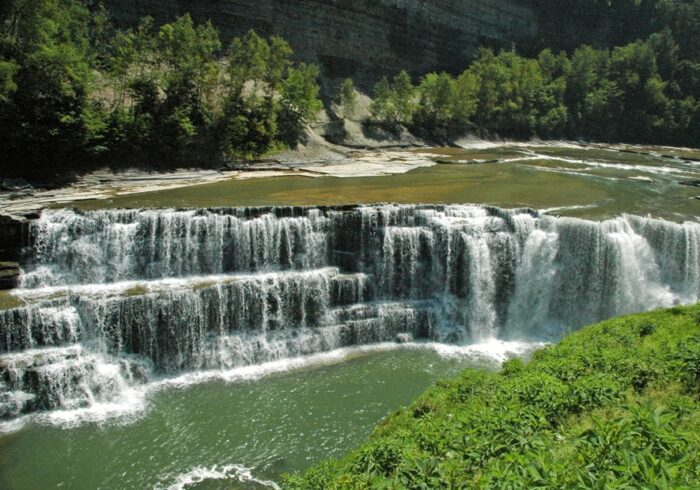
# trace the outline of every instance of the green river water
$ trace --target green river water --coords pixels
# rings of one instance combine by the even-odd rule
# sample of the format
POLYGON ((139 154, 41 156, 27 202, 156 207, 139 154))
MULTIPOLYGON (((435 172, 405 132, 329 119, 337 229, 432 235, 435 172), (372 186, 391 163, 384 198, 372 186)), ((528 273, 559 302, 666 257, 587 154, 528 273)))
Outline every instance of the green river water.
POLYGON ((109 199, 79 202, 74 205, 87 209, 114 207, 216 207, 270 205, 321 205, 392 202, 401 203, 488 204, 504 207, 529 207, 549 210, 557 214, 594 219, 602 219, 624 213, 653 216, 676 221, 695 220, 700 211, 700 162, 676 157, 700 159, 700 150, 675 151, 665 148, 637 149, 635 153, 596 147, 544 146, 523 147, 506 146, 482 150, 446 149, 429 150, 428 155, 441 163, 431 167, 417 169, 404 174, 386 176, 349 178, 327 177, 314 178, 289 176, 226 181, 183 188, 120 196, 109 199))
POLYGON ((396 408, 408 404, 438 378, 453 375, 467 367, 495 369, 507 350, 522 355, 530 351, 529 345, 488 345, 476 349, 415 344, 401 347, 390 345, 321 354, 299 362, 280 362, 228 372, 201 373, 163 381, 148 392, 135 394, 131 406, 117 407, 111 417, 100 411, 58 413, 30 421, 19 431, 11 432, 0 438, 0 489, 46 489, 50 488, 95 489, 196 488, 207 489, 272 487, 282 473, 301 470, 326 458, 339 457, 364 440, 378 422, 396 408))

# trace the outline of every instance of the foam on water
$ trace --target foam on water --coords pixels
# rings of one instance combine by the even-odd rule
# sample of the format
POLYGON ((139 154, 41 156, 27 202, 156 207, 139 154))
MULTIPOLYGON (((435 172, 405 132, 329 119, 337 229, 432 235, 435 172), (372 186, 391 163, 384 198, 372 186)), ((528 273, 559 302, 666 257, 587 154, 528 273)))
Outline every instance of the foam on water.
MULTIPOLYGON (((490 339, 477 344, 456 345, 433 342, 386 342, 338 349, 300 357, 286 358, 264 363, 227 369, 216 369, 190 372, 175 376, 153 378, 144 384, 132 385, 121 383, 109 401, 96 401, 89 405, 72 409, 59 409, 31 414, 0 422, 0 433, 11 433, 19 430, 29 423, 67 428, 72 428, 84 424, 129 424, 146 415, 149 406, 148 399, 164 390, 175 389, 186 389, 194 385, 211 382, 239 383, 258 380, 267 376, 334 365, 352 359, 386 352, 406 350, 429 350, 446 359, 473 360, 496 369, 504 361, 510 358, 526 356, 546 344, 539 342, 519 342, 490 339)), ((104 358, 97 368, 114 373, 115 360, 104 358)))
POLYGON ((588 204, 586 205, 580 205, 560 206, 540 209, 538 213, 545 214, 555 214, 560 211, 564 211, 582 209, 592 209, 598 206, 595 204, 588 204))
MULTIPOLYGON (((697 167, 687 164, 680 164, 680 166, 662 165, 644 165, 628 163, 617 163, 586 159, 581 159, 566 157, 546 155, 533 152, 531 157, 526 158, 549 161, 555 161, 583 166, 592 169, 599 168, 630 172, 634 171, 641 172, 658 176, 662 175, 680 177, 693 177, 697 175, 697 167)), ((560 171, 571 170, 564 168, 559 168, 560 171)), ((547 170, 539 167, 537 169, 547 170)))
POLYGON ((174 478, 172 483, 156 486, 156 490, 184 490, 192 486, 211 480, 232 480, 241 483, 254 483, 267 488, 272 488, 278 490, 280 487, 273 481, 259 479, 254 476, 251 469, 241 465, 233 464, 231 465, 215 465, 210 467, 198 466, 174 478))

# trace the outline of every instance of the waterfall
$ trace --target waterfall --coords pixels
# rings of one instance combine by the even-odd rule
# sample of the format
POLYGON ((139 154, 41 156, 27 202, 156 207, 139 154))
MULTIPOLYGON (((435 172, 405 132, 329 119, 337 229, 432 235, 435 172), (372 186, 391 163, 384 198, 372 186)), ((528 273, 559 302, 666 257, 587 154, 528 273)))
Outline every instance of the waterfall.
POLYGON ((0 418, 36 411, 82 407, 109 402, 126 390, 160 377, 189 371, 233 368, 363 344, 424 339, 441 342, 477 342, 489 339, 552 340, 573 329, 614 315, 697 301, 700 296, 700 223, 675 223, 628 215, 601 222, 546 216, 529 209, 505 209, 472 205, 379 205, 342 207, 275 207, 196 210, 47 210, 30 226, 31 244, 24 253, 20 288, 11 292, 26 305, 0 311, 0 418))

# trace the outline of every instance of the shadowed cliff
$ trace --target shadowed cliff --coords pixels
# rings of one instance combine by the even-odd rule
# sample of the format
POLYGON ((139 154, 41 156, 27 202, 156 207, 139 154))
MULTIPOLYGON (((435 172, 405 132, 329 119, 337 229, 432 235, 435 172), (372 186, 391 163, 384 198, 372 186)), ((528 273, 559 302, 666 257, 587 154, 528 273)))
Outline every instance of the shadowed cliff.
POLYGON ((514 0, 442 0, 438 1, 376 0, 349 1, 345 0, 302 0, 298 1, 264 0, 105 0, 105 4, 119 25, 133 25, 143 16, 152 16, 157 24, 171 21, 188 11, 196 21, 211 21, 221 31, 224 41, 253 29, 263 36, 278 35, 288 40, 299 60, 320 64, 324 83, 341 78, 352 77, 360 88, 368 89, 382 75, 395 73, 405 68, 415 75, 442 70, 457 72, 466 66, 479 46, 510 46, 533 36, 537 29, 535 16, 525 2, 514 0))

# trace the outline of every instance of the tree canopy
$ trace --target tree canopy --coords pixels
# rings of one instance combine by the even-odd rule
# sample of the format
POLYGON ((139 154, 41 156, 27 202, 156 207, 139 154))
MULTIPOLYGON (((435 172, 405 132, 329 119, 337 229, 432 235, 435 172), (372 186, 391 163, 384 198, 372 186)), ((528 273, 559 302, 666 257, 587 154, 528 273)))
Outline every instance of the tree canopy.
POLYGON ((445 73, 428 73, 415 88, 404 71, 391 81, 382 78, 375 87, 372 111, 375 122, 387 125, 401 124, 433 141, 444 142, 469 130, 504 136, 525 138, 534 136, 547 137, 585 138, 607 141, 696 145, 700 139, 700 99, 697 63, 680 57, 680 49, 670 30, 664 30, 648 38, 609 50, 582 46, 569 55, 545 49, 535 58, 523 57, 511 49, 496 53, 488 49, 480 50, 474 62, 457 78, 445 73))
POLYGON ((0 158, 2 174, 53 180, 98 164, 165 166, 219 165, 229 158, 252 158, 278 147, 295 145, 303 135, 303 128, 320 109, 317 66, 292 63, 292 48, 280 37, 262 38, 252 31, 232 40, 224 52, 218 31, 209 23, 197 24, 187 14, 157 28, 148 17, 132 29, 115 29, 106 10, 100 6, 91 11, 79 0, 12 0, 0 9, 0 158))

